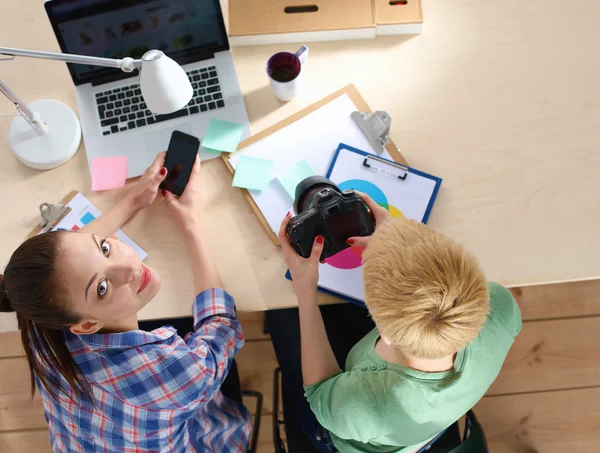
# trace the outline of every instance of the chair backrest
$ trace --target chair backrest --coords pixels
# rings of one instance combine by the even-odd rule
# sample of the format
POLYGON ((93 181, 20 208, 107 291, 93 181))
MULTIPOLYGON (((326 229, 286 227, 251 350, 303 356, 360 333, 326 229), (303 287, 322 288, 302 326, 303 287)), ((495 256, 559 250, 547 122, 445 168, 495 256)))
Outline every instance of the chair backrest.
POLYGON ((465 432, 462 444, 456 448, 452 449, 449 453, 488 453, 489 451, 487 441, 482 427, 477 420, 473 412, 469 411, 466 415, 466 425, 465 432))

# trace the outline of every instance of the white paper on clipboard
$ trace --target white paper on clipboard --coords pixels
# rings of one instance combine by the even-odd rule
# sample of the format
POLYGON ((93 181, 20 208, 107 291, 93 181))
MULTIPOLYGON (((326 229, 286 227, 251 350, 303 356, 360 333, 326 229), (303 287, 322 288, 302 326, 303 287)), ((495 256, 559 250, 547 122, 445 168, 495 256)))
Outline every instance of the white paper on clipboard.
MULTIPOLYGON (((324 106, 282 129, 247 147, 241 152, 231 156, 229 162, 235 170, 241 155, 270 160, 274 161, 273 176, 278 175, 301 160, 305 160, 317 175, 325 175, 328 169, 334 154, 340 143, 345 143, 349 145, 376 154, 371 146, 351 117, 352 112, 359 110, 347 93, 336 98, 324 106)), ((249 191, 273 232, 278 232, 282 220, 288 211, 293 211, 293 202, 275 177, 264 191, 259 192, 249 191)), ((388 152, 384 151, 382 157, 392 159, 388 152)))

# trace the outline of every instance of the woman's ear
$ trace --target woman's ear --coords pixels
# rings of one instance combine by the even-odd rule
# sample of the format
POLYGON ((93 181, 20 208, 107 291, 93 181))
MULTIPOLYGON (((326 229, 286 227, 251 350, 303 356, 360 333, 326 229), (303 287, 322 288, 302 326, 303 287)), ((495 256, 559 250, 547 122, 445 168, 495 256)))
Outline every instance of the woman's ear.
POLYGON ((85 320, 70 327, 70 331, 74 334, 80 335, 91 334, 97 333, 103 326, 103 321, 97 321, 85 320))

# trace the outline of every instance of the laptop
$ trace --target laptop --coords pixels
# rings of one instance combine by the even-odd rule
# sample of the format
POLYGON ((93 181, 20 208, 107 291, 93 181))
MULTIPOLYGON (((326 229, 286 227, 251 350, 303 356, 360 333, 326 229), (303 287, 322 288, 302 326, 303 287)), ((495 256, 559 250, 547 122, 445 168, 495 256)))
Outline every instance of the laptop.
MULTIPOLYGON (((243 138, 249 137, 251 132, 247 113, 229 46, 219 0, 53 0, 45 2, 45 8, 62 51, 66 53, 114 58, 130 57, 138 59, 148 50, 159 49, 182 66, 192 83, 194 94, 188 106, 172 114, 156 115, 148 110, 140 91, 138 70, 128 74, 118 69, 75 64, 67 64, 74 83, 89 167, 93 159, 99 157, 128 156, 128 178, 141 175, 159 152, 166 150, 173 130, 178 130, 202 139, 212 118, 239 123, 244 126, 243 138)), ((200 156, 205 159, 218 155, 201 149, 200 156)))

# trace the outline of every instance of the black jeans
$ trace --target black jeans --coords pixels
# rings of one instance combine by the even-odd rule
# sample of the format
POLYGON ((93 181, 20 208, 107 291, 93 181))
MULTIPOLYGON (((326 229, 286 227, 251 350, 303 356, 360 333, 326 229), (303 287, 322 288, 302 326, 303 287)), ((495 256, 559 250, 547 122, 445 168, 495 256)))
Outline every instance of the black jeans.
MULTIPOLYGON (((282 375, 282 394, 285 424, 288 441, 289 451, 330 453, 336 451, 330 440, 328 433, 317 421, 304 395, 301 364, 299 313, 297 307, 292 309, 272 310, 266 312, 266 320, 282 375)), ((346 358, 353 346, 375 327, 366 308, 344 302, 343 304, 320 306, 329 341, 341 370, 344 369, 346 358)))
MULTIPOLYGON (((150 331, 166 326, 171 326, 175 328, 178 334, 182 339, 189 333, 194 331, 194 323, 192 317, 163 319, 148 321, 139 321, 139 330, 150 331)), ((239 375, 236 363, 234 359, 230 368, 229 372, 221 386, 221 390, 224 396, 243 405, 242 399, 242 395, 239 375)))

